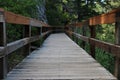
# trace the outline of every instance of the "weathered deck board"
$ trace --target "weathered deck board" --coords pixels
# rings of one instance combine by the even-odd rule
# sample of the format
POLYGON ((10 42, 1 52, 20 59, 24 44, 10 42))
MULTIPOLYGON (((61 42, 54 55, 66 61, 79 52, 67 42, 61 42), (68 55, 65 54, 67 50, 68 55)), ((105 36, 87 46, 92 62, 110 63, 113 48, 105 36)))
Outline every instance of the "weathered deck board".
POLYGON ((18 65, 10 72, 9 73, 6 79, 7 80, 31 80, 52 79, 59 79, 81 80, 92 80, 90 79, 99 80, 116 80, 116 78, 114 77, 96 61, 81 48, 76 44, 69 38, 63 33, 58 33, 60 34, 53 34, 48 37, 43 44, 43 46, 42 47, 38 49, 33 52, 18 65))

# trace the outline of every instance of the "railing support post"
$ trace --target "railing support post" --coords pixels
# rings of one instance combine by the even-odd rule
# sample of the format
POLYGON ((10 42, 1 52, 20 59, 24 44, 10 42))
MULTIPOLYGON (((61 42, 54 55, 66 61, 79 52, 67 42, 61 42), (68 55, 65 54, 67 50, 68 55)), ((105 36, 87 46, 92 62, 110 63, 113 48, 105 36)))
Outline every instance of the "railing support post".
MULTIPOLYGON (((86 36, 86 26, 83 26, 82 29, 82 35, 85 36, 86 36)), ((84 50, 85 48, 85 41, 82 41, 82 46, 84 50)))
MULTIPOLYGON (((37 27, 37 35, 41 35, 42 33, 42 27, 37 27)), ((40 43, 38 47, 42 46, 41 45, 41 43, 40 43)))
MULTIPOLYGON (((23 34, 23 38, 30 37, 31 37, 31 26, 28 25, 24 25, 23 30, 24 31, 23 34)), ((30 43, 24 46, 24 50, 23 55, 25 56, 29 55, 29 54, 31 50, 31 44, 30 43)))
MULTIPOLYGON (((95 33, 96 29, 95 26, 90 26, 90 38, 95 38, 96 36, 96 31, 95 33)), ((93 58, 95 58, 95 47, 94 43, 90 43, 90 53, 93 58)))
MULTIPOLYGON (((75 37, 75 41, 78 45, 78 39, 79 38, 75 37)), ((79 29, 75 26, 74 32, 77 33, 77 29, 79 29)))
MULTIPOLYGON (((6 28, 4 19, 3 14, 4 13, 0 12, 0 46, 2 47, 6 47, 6 43, 7 45, 6 40, 6 28)), ((3 57, 0 57, 0 79, 4 79, 7 75, 7 69, 8 71, 7 62, 7 58, 6 49, 3 54, 3 57)))
MULTIPOLYGON (((68 36, 72 39, 72 34, 71 34, 68 32, 68 36)), ((68 26, 68 31, 70 31, 71 31, 73 30, 69 27, 68 26)))
MULTIPOLYGON (((118 12, 117 14, 116 12, 116 17, 115 30, 115 35, 116 41, 116 45, 120 45, 120 21, 116 18, 120 18, 120 12, 118 12)), ((119 80, 120 78, 120 58, 116 57, 115 58, 115 65, 114 74, 119 80)), ((118 55, 119 57, 120 55, 120 51, 118 55)))

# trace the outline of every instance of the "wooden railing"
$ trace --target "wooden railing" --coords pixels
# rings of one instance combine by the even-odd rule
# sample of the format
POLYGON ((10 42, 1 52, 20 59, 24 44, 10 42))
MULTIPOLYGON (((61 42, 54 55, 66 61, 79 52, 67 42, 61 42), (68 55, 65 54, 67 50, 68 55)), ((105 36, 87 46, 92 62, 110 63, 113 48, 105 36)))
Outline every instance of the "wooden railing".
POLYGON ((34 42, 41 39, 41 38, 46 36, 50 34, 52 30, 52 28, 47 24, 41 21, 26 17, 16 14, 15 14, 11 12, 5 11, 4 9, 0 9, 0 79, 2 79, 6 77, 8 71, 7 68, 8 70, 7 66, 8 68, 7 64, 8 66, 7 62, 7 58, 9 55, 10 54, 14 51, 22 47, 25 47, 22 49, 25 49, 24 54, 24 55, 28 55, 30 53, 31 43, 32 42, 34 42), (16 41, 10 42, 12 43, 7 43, 6 28, 6 26, 7 28, 6 23, 13 24, 18 24, 22 25, 24 30, 22 31, 24 31, 23 35, 23 39, 22 39, 16 41), (31 27, 33 27, 37 28, 38 34, 35 36, 31 36, 31 27))
POLYGON ((97 47, 103 49, 103 50, 108 52, 111 53, 112 53, 113 57, 114 55, 116 59, 115 60, 115 64, 114 75, 120 79, 120 45, 119 47, 120 43, 120 9, 114 9, 116 10, 112 10, 112 11, 105 14, 102 14, 98 16, 96 16, 82 22, 79 22, 66 25, 66 31, 69 36, 73 35, 74 36, 78 38, 79 39, 83 40, 83 47, 85 46, 85 42, 89 43, 90 45, 90 53, 94 59, 95 57, 95 47, 97 47), (113 44, 106 42, 95 39, 96 35, 96 25, 105 24, 109 24, 111 23, 115 23, 115 34, 116 42, 117 43, 113 44), (79 27, 82 27, 83 28, 83 32, 81 36, 79 33, 74 32, 74 28, 75 29, 79 27), (90 37, 87 37, 85 33, 85 27, 88 27, 90 30, 90 37))

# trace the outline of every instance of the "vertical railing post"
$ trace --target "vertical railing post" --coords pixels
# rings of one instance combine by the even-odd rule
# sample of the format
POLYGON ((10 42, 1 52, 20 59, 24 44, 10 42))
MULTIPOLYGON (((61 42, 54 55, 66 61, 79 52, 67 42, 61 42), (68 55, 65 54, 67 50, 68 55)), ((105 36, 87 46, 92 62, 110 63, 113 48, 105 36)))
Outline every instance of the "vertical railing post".
MULTIPOLYGON (((42 34, 41 30, 42 32, 42 28, 41 27, 37 27, 37 35, 41 35, 42 34)), ((38 47, 42 46, 41 45, 41 44, 40 42, 38 47)))
POLYGON ((69 34, 70 28, 71 27, 66 27, 66 31, 67 35, 71 38, 72 37, 70 33, 69 34), (68 31, 68 32, 67 33, 67 31, 68 31))
POLYGON ((7 53, 6 48, 7 43, 6 40, 6 29, 4 15, 4 10, 2 13, 0 10, 0 46, 5 48, 5 52, 3 54, 5 55, 2 57, 0 57, 0 80, 6 77, 7 75, 7 68, 8 70, 7 63, 7 58, 6 51, 7 53))
POLYGON ((41 28, 39 27, 37 27, 37 35, 40 35, 41 33, 41 28))
MULTIPOLYGON (((26 37, 30 38, 31 36, 31 26, 27 25, 24 25, 23 30, 23 38, 27 38, 26 37)), ((31 44, 30 43, 24 46, 24 50, 23 55, 25 56, 29 55, 29 54, 31 50, 31 44)))
MULTIPOLYGON (((120 19, 119 21, 120 16, 120 12, 118 12, 116 13, 116 17, 115 30, 115 35, 116 41, 116 45, 120 45, 120 19)), ((114 74, 119 80, 120 78, 120 58, 116 57, 115 58, 115 65, 114 74)), ((120 52, 119 51, 118 56, 120 56, 120 52)))
MULTIPOLYGON (((89 26, 90 28, 90 38, 95 38, 96 36, 96 31, 95 33, 96 29, 95 26, 89 26)), ((90 53, 93 58, 95 58, 95 44, 94 43, 90 43, 90 53)))
MULTIPOLYGON (((79 40, 77 36, 76 39, 76 43, 79 44, 79 40)), ((80 33, 78 31, 78 27, 76 27, 76 33, 80 33)))
MULTIPOLYGON (((72 32, 75 32, 75 28, 74 27, 70 27, 72 28, 72 32)), ((73 41, 75 41, 75 36, 72 34, 73 41)))
MULTIPOLYGON (((76 34, 77 32, 78 27, 76 25, 74 31, 76 34)), ((78 39, 79 38, 75 37, 75 41, 78 45, 78 39)))
MULTIPOLYGON (((86 26, 84 24, 82 27, 82 35, 85 36, 86 36, 86 26)), ((82 41, 82 48, 85 49, 85 41, 82 41)))
POLYGON ((42 35, 42 25, 40 28, 40 35, 42 35))

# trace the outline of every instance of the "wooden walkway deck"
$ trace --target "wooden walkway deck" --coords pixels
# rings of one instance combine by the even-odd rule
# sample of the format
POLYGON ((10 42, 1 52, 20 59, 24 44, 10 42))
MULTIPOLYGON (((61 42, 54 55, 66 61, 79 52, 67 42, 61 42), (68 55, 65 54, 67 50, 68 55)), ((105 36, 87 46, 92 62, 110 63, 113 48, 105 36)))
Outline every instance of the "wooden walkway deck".
POLYGON ((109 80, 116 80, 116 78, 114 77, 104 68, 81 48, 68 37, 64 33, 60 33, 58 34, 53 34, 48 37, 43 44, 43 46, 42 47, 38 49, 33 52, 18 65, 10 72, 5 80, 38 80, 45 79, 49 80, 52 79, 56 79, 56 80, 60 79, 67 80, 65 79, 72 80, 109 80))

